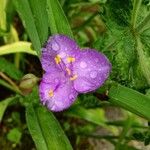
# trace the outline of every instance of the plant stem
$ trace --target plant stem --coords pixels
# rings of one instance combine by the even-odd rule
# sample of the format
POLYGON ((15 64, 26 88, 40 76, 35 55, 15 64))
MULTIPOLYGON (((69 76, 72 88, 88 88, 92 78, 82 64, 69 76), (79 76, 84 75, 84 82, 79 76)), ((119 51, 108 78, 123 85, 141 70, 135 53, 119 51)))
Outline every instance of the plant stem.
POLYGON ((133 8, 131 20, 131 24, 133 29, 135 29, 137 20, 138 13, 142 2, 142 0, 134 0, 133 3, 133 8))
POLYGON ((17 93, 22 94, 22 93, 19 89, 17 85, 7 76, 2 72, 0 72, 0 76, 5 80, 11 85, 12 85, 12 86, 17 93))

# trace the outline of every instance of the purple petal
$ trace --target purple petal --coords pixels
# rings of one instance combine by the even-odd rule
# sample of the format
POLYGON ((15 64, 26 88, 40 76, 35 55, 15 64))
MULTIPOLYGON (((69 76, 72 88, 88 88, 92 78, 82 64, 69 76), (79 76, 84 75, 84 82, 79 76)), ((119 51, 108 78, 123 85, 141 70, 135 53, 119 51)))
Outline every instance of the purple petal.
POLYGON ((74 80, 74 87, 78 92, 83 93, 84 93, 95 90, 101 86, 108 77, 111 70, 111 65, 106 56, 101 53, 97 52, 96 50, 90 49, 85 49, 78 53, 78 56, 76 60, 73 65, 73 74, 75 74, 78 76, 76 80, 74 80))
POLYGON ((74 88, 72 82, 69 82, 68 78, 66 78, 63 72, 57 71, 55 71, 51 73, 46 73, 43 77, 41 82, 40 85, 39 89, 40 97, 42 104, 47 106, 51 111, 61 111, 69 107, 75 101, 78 94, 74 88))

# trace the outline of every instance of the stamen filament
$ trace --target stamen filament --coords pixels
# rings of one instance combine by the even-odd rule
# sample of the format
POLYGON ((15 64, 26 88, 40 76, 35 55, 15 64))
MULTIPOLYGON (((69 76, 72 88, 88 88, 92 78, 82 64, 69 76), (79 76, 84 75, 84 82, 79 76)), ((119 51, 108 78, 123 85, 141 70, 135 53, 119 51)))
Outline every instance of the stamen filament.
POLYGON ((72 81, 76 79, 77 79, 78 76, 77 75, 73 75, 73 77, 70 77, 71 82, 72 81))

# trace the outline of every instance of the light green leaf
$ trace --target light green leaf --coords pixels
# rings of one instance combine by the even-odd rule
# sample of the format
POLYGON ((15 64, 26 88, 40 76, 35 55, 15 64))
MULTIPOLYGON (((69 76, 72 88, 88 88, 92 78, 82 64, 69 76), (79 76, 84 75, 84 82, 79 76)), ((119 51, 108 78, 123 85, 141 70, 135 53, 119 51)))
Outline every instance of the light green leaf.
POLYGON ((87 109, 79 105, 75 105, 73 106, 68 110, 67 110, 66 114, 72 116, 81 118, 93 123, 99 125, 105 125, 106 119, 104 114, 104 110, 100 109, 102 108, 87 109))
POLYGON ((119 85, 115 85, 111 87, 109 91, 109 95, 108 95, 110 99, 109 101, 114 104, 127 110, 129 110, 129 111, 134 113, 147 119, 150 120, 150 98, 132 89, 119 85))
POLYGON ((58 0, 47 0, 47 4, 48 8, 47 10, 48 14, 48 17, 50 29, 52 34, 57 34, 55 33, 63 34, 67 35, 73 38, 73 36, 70 26, 64 13, 58 0))
POLYGON ((28 127, 32 137, 38 150, 71 150, 72 148, 66 136, 60 126, 58 122, 52 113, 47 111, 44 107, 38 106, 33 106, 32 104, 28 106, 26 110, 26 118, 28 127))

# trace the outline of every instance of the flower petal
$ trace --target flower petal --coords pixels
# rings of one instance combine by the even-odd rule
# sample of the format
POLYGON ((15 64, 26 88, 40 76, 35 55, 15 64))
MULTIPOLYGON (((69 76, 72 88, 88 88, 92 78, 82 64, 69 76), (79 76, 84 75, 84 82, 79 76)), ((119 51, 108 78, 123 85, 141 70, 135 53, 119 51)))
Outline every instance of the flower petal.
POLYGON ((76 90, 74 88, 72 82, 69 82, 68 78, 65 77, 64 73, 59 71, 57 71, 50 73, 46 73, 43 77, 41 82, 40 85, 39 89, 40 97, 42 104, 47 106, 51 111, 61 111, 69 107, 75 100, 78 94, 76 90))
POLYGON ((109 73, 111 69, 111 65, 106 56, 101 53, 96 51, 97 50, 91 49, 83 49, 82 51, 78 53, 78 56, 74 64, 73 65, 73 74, 78 76, 77 77, 75 81, 74 79, 74 87, 78 92, 83 93, 84 93, 95 90, 103 84, 104 82, 108 77, 109 73))

